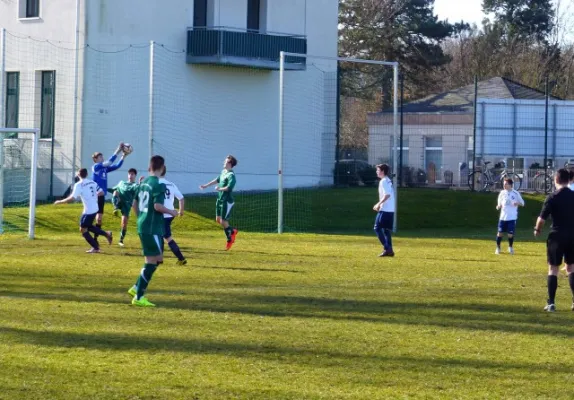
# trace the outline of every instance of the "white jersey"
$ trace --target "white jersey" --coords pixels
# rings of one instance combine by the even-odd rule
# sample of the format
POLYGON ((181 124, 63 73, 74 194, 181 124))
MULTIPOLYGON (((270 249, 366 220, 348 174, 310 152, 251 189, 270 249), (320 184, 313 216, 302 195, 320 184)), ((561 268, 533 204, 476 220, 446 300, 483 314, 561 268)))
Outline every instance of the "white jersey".
POLYGON ((382 200, 385 195, 391 195, 381 206, 380 211, 389 212, 395 212, 395 199, 392 181, 389 177, 384 177, 379 183, 378 192, 379 190, 379 201, 382 200))
MULTIPOLYGON (((166 187, 165 195, 164 206, 165 207, 170 210, 174 210, 174 199, 182 200, 184 197, 180 191, 175 184, 171 182, 164 178, 160 178, 159 181, 160 184, 164 184, 166 187)), ((172 218, 173 216, 169 214, 165 213, 163 218, 172 218)))
POLYGON ((81 180, 75 184, 71 196, 76 199, 80 198, 82 202, 84 207, 83 214, 88 214, 86 215, 97 213, 99 208, 98 205, 98 193, 103 192, 97 184, 93 180, 85 178, 81 180))
POLYGON ((498 197, 498 205, 501 206, 500 220, 504 221, 508 221, 517 220, 518 214, 518 206, 512 204, 516 202, 523 206, 525 204, 519 192, 515 190, 502 190, 498 197))

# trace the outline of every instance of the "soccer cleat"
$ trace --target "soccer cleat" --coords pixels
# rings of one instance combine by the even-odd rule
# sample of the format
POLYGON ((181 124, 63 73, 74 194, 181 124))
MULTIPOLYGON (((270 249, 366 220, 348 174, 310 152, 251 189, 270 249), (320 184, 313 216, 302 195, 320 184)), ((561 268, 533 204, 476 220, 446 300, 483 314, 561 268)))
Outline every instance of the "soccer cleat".
POLYGON ((574 311, 574 303, 573 301, 571 308, 572 311, 574 311))
POLYGON ((113 210, 113 214, 115 217, 119 217, 121 216, 121 212, 120 210, 116 208, 116 209, 113 210))
POLYGON ((120 247, 124 247, 124 245, 123 241, 119 241, 118 244, 120 247))
POLYGON ((113 240, 113 233, 110 231, 105 232, 107 233, 107 234, 106 238, 110 246, 112 244, 113 240))
POLYGON ((498 246, 495 251, 495 255, 499 255, 500 253, 500 249, 498 246))
POLYGON ((135 297, 137 293, 136 287, 134 286, 132 286, 127 292, 130 296, 135 297))
POLYGON ((555 304, 548 304, 544 307, 544 311, 550 312, 554 312, 556 311, 556 307, 555 304))
POLYGON ((181 260, 179 260, 175 263, 178 265, 183 266, 181 265, 185 265, 187 264, 187 260, 185 259, 181 260))
POLYGON ((385 251, 380 255, 383 257, 394 257, 395 255, 396 254, 392 251, 385 251))
POLYGON ((513 247, 509 247, 508 250, 509 254, 513 255, 514 253, 513 247))
POLYGON ((228 241, 226 246, 226 250, 229 250, 235 242, 238 231, 237 229, 233 229, 230 240, 228 241))
POLYGON ((146 297, 142 297, 138 300, 134 297, 132 300, 131 304, 136 306, 145 307, 155 307, 155 304, 151 303, 146 297))
POLYGON ((100 250, 95 248, 92 248, 88 250, 87 249, 86 253, 100 253, 100 250))

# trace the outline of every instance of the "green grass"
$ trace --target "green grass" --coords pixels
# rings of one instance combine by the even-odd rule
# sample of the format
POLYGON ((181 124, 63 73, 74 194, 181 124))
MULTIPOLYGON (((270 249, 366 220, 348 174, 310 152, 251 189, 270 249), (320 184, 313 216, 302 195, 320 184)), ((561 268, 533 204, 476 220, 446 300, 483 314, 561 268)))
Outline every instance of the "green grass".
MULTIPOLYGON (((0 399, 365 399, 416 398, 427 399, 542 398, 571 399, 574 379, 574 315, 567 280, 561 276, 555 315, 541 312, 546 296, 544 241, 517 240, 515 256, 493 256, 492 231, 497 221, 492 196, 426 191, 402 191, 400 223, 406 230, 395 238, 396 259, 376 258, 380 248, 371 232, 373 191, 356 190, 349 197, 333 196, 323 210, 316 208, 312 229, 340 233, 344 228, 357 234, 296 234, 276 235, 241 231, 231 252, 222 251, 224 235, 215 230, 210 216, 189 215, 176 222, 178 241, 191 260, 187 267, 176 267, 172 256, 157 272, 149 288, 149 298, 159 305, 156 309, 133 309, 125 292, 134 281, 142 265, 135 234, 128 233, 126 249, 104 247, 105 254, 85 255, 86 245, 75 231, 79 207, 38 207, 38 240, 29 241, 18 235, 0 235, 0 366, 0 399)), ((542 199, 526 197, 528 205, 521 213, 521 225, 530 229, 542 199)))

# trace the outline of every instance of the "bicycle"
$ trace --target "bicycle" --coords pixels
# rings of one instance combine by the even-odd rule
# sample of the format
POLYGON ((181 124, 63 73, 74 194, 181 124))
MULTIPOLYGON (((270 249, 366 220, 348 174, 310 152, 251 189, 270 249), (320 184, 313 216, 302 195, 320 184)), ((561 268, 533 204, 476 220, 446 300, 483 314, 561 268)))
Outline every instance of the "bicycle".
POLYGON ((492 186, 496 190, 501 190, 503 187, 503 180, 510 177, 513 181, 513 189, 519 191, 522 185, 522 177, 515 173, 506 170, 506 166, 504 162, 501 163, 503 169, 499 174, 495 174, 492 169, 488 169, 488 165, 492 163, 487 161, 488 162, 483 162, 484 171, 480 170, 476 170, 470 173, 468 177, 468 185, 471 190, 488 191, 492 186))
MULTIPOLYGON (((554 173, 552 165, 552 162, 548 162, 546 169, 542 171, 538 171, 532 179, 532 186, 536 194, 537 193, 550 193, 555 190, 555 186, 553 177, 554 173)), ((569 163, 566 163, 565 165, 565 166, 569 163)))

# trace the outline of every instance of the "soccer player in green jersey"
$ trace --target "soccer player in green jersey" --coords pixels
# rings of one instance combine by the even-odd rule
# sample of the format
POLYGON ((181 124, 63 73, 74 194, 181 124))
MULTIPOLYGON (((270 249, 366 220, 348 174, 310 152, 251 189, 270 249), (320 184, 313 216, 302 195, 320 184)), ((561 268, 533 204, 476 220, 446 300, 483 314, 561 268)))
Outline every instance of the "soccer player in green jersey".
POLYGON ((122 248, 124 245, 123 241, 126 235, 128 223, 134 197, 137 191, 138 185, 136 182, 137 172, 136 168, 130 168, 128 172, 128 177, 127 181, 120 181, 114 188, 107 190, 113 192, 112 201, 114 208, 113 214, 116 216, 121 216, 121 233, 119 242, 118 243, 122 248))
POLYGON ((129 295, 133 296, 132 305, 144 307, 156 307, 144 295, 158 264, 163 262, 161 243, 164 233, 164 213, 177 217, 177 211, 168 209, 164 206, 165 194, 165 185, 158 182, 163 172, 165 162, 163 157, 157 155, 150 158, 149 176, 139 184, 133 204, 134 211, 138 217, 137 225, 145 262, 135 285, 128 290, 129 295))
POLYGON ((233 167, 237 166, 237 161, 235 157, 229 154, 224 161, 224 168, 217 178, 205 184, 200 186, 202 190, 212 185, 217 184, 215 189, 218 193, 218 197, 216 203, 216 221, 222 226, 227 238, 226 250, 230 249, 235 241, 238 230, 229 225, 229 219, 231 215, 231 211, 234 205, 234 201, 232 193, 236 183, 235 172, 234 174, 233 167))

